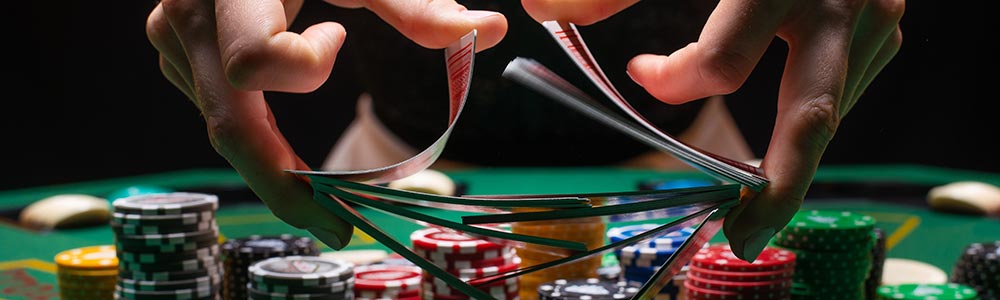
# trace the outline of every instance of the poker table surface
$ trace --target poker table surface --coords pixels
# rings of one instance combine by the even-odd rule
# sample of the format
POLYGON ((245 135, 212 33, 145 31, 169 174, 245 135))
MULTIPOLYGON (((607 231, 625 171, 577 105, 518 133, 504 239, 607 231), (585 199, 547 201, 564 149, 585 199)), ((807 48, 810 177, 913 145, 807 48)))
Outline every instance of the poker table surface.
MULTIPOLYGON (((105 225, 42 232, 18 226, 18 212, 31 203, 49 196, 63 194, 87 194, 101 197, 121 188, 138 185, 157 186, 180 191, 209 193, 219 196, 220 204, 216 218, 222 238, 229 239, 255 235, 288 234, 310 236, 308 232, 287 225, 275 217, 246 186, 239 175, 230 169, 195 169, 4 191, 0 191, 0 299, 57 299, 55 255, 64 250, 87 246, 113 244, 114 237, 110 227, 105 225)), ((802 209, 843 210, 867 214, 877 219, 877 226, 887 233, 887 257, 923 261, 949 272, 964 247, 973 242, 1000 240, 1000 218, 932 211, 926 204, 926 193, 932 187, 958 181, 973 180, 1000 185, 1000 174, 916 165, 839 165, 820 167, 802 209)), ((670 172, 652 170, 596 167, 577 168, 492 168, 444 171, 458 183, 462 194, 473 195, 576 193, 638 190, 641 184, 652 181, 678 179, 711 179, 704 174, 694 171, 670 172)), ((362 213, 401 243, 409 245, 409 234, 422 226, 406 219, 360 208, 362 213)), ((351 243, 343 250, 388 248, 356 228, 351 243)), ((442 217, 456 217, 456 212, 413 207, 418 211, 442 217)), ((712 242, 725 242, 725 236, 720 231, 712 242)), ((321 243, 322 251, 334 251, 321 243)))

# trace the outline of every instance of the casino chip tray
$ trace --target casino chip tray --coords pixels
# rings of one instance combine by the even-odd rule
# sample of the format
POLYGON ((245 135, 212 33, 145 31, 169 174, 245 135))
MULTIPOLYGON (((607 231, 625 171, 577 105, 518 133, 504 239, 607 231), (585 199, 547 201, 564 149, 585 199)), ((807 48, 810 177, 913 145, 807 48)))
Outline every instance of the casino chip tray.
POLYGON ((221 289, 223 271, 218 242, 218 228, 215 221, 215 213, 218 207, 218 199, 214 195, 180 192, 144 194, 117 199, 112 203, 114 210, 111 225, 115 238, 116 256, 118 260, 118 278, 114 294, 117 299, 216 299, 221 289))

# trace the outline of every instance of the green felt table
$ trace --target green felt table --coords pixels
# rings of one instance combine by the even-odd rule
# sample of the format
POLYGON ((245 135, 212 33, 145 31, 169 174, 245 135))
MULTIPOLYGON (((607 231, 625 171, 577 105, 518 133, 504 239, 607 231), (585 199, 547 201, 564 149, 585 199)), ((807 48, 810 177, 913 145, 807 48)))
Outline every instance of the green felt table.
MULTIPOLYGON (((5 218, 0 226, 0 299, 57 299, 53 258, 58 252, 72 248, 113 243, 113 234, 109 226, 101 226, 40 232, 16 226, 16 213, 26 205, 50 195, 78 193, 102 196, 122 188, 135 185, 154 185, 181 191, 205 192, 219 195, 221 203, 217 215, 220 233, 225 238, 287 233, 308 236, 307 232, 290 226, 277 219, 249 191, 236 173, 229 169, 191 170, 5 191, 0 191, 0 210, 5 218)), ((986 217, 954 214, 929 210, 924 199, 930 187, 957 181, 972 180, 1000 184, 1000 174, 911 165, 863 165, 859 166, 826 166, 820 168, 803 209, 823 209, 846 210, 868 214, 878 219, 878 226, 887 232, 888 257, 913 259, 929 263, 949 272, 964 246, 973 242, 1000 240, 1000 220, 986 217)), ((641 182, 652 180, 707 178, 701 173, 608 168, 492 168, 445 172, 463 186, 466 194, 580 193, 635 190, 641 182)), ((409 234, 422 226, 403 219, 366 210, 361 211, 403 244, 409 244, 409 234)), ((387 249, 362 232, 356 230, 348 249, 387 249)), ((421 211, 444 217, 456 217, 456 213, 437 210, 421 211)), ((721 242, 726 238, 719 232, 712 241, 721 242)), ((322 244, 323 251, 333 251, 322 244)))

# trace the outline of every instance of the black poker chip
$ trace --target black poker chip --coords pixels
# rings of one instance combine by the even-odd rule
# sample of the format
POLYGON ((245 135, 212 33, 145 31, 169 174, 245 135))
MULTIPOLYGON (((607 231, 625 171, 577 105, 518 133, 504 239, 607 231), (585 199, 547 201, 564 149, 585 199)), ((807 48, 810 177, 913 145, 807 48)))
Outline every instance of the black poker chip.
POLYGON ((212 229, 218 230, 217 222, 214 220, 208 220, 186 224, 178 225, 170 225, 164 226, 148 224, 125 224, 113 221, 109 222, 112 231, 117 235, 134 235, 157 234, 164 234, 190 232, 194 232, 212 229))
POLYGON ((996 299, 1000 294, 1000 241, 974 243, 967 245, 955 263, 951 273, 950 281, 956 283, 967 285, 975 289, 982 299, 996 299))
POLYGON ((865 282, 865 290, 867 299, 876 299, 878 287, 882 284, 881 278, 882 278, 884 266, 887 254, 886 245, 886 238, 885 233, 881 228, 875 227, 872 234, 875 240, 875 244, 871 251, 872 263, 869 271, 867 280, 865 282))
POLYGON ((119 277, 135 280, 148 281, 173 281, 193 279, 202 277, 220 275, 222 275, 221 266, 220 266, 203 269, 186 271, 160 272, 151 271, 149 272, 128 270, 119 268, 119 277))
POLYGON ((348 290, 338 293, 324 293, 314 294, 292 293, 271 293, 260 291, 249 287, 247 288, 249 299, 258 300, 281 300, 285 299, 308 300, 337 300, 354 299, 354 295, 353 290, 348 290))
POLYGON ((132 196, 115 200, 112 204, 116 212, 144 215, 173 215, 187 213, 197 213, 217 210, 218 206, 218 197, 214 195, 198 193, 176 192, 172 193, 163 193, 147 194, 132 196))
POLYGON ((196 289, 214 286, 221 286, 221 275, 214 275, 212 276, 199 277, 191 279, 171 281, 148 281, 123 278, 118 278, 118 285, 123 288, 139 291, 167 291, 187 289, 196 289))
POLYGON ((141 291, 125 288, 121 286, 116 286, 116 292, 119 296, 119 299, 140 300, 177 300, 200 299, 213 299, 218 292, 216 287, 205 287, 194 289, 186 289, 167 291, 141 291))
POLYGON ((321 253, 316 242, 312 238, 286 234, 278 235, 253 235, 241 238, 229 239, 221 246, 225 273, 222 295, 223 300, 234 299, 246 299, 250 296, 247 291, 247 285, 250 281, 250 274, 248 268, 255 263, 269 258, 293 256, 317 256, 321 253))
POLYGON ((630 299, 638 292, 639 288, 629 285, 624 281, 608 280, 604 280, 597 278, 590 278, 586 279, 575 279, 571 280, 561 279, 539 285, 538 290, 539 300, 579 300, 583 299, 600 300, 607 300, 630 299))

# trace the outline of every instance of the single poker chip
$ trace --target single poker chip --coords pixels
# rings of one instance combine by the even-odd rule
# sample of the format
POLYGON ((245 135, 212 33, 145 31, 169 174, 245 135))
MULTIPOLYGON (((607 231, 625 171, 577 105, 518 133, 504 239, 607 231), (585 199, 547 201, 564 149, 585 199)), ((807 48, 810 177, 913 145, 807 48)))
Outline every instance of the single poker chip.
POLYGON ((203 239, 190 241, 176 244, 154 245, 151 246, 135 244, 124 244, 118 241, 113 244, 120 250, 118 251, 133 253, 178 253, 194 251, 198 249, 207 248, 218 244, 217 238, 211 239, 203 239))
POLYGON ((147 272, 124 270, 119 269, 119 276, 123 278, 142 281, 178 281, 194 279, 204 277, 218 276, 222 274, 220 266, 198 270, 167 272, 147 272))
POLYGON ((147 226, 168 227, 194 225, 209 222, 215 219, 214 211, 204 211, 206 212, 187 213, 167 215, 150 215, 132 214, 117 212, 112 213, 111 222, 126 225, 136 225, 147 226))
MULTIPOLYGON (((428 294, 433 295, 434 298, 447 299, 453 299, 457 298, 462 299, 468 299, 468 297, 461 291, 449 285, 440 285, 426 281, 421 283, 421 287, 418 291, 428 294)), ((482 287, 477 287, 478 290, 491 295, 499 299, 514 299, 519 293, 519 287, 516 283, 513 285, 498 285, 482 287)), ((367 296, 364 290, 358 295, 367 296)), ((382 295, 383 297, 392 295, 382 295)), ((370 296, 374 297, 374 293, 370 296)))
POLYGON ((420 248, 432 252, 439 252, 449 254, 471 254, 483 251, 498 251, 504 249, 503 245, 455 232, 447 232, 435 227, 430 227, 414 231, 411 235, 410 238, 414 248, 420 248))
POLYGON ((257 290, 247 287, 249 299, 259 300, 281 300, 286 299, 293 300, 348 300, 353 299, 353 291, 348 290, 341 293, 329 293, 309 294, 297 293, 299 294, 277 293, 271 293, 257 290))
POLYGON ((511 263, 499 266, 493 266, 478 268, 455 269, 449 270, 445 270, 461 278, 480 278, 494 275, 503 274, 517 270, 521 264, 521 258, 515 256, 511 263))
POLYGON ((783 232, 797 234, 802 236, 836 238, 842 238, 847 240, 868 238, 870 231, 874 228, 876 221, 873 217, 860 213, 848 211, 818 210, 809 210, 807 211, 798 211, 791 219, 783 232))
POLYGON ((169 291, 139 291, 118 286, 117 289, 117 293, 124 299, 147 300, 180 300, 206 298, 215 296, 217 290, 210 286, 201 288, 191 289, 184 289, 169 291))
POLYGON ((383 292, 381 291, 391 290, 399 292, 415 290, 419 289, 422 278, 422 269, 418 267, 390 265, 369 265, 354 268, 355 290, 359 291, 363 290, 376 291, 383 292))
POLYGON ((512 263, 515 257, 516 257, 513 252, 508 252, 499 257, 496 257, 484 259, 468 260, 453 259, 425 258, 430 262, 443 269, 460 269, 481 268, 506 265, 512 263))
POLYGON ((753 272, 736 272, 707 269, 693 266, 689 266, 687 273, 688 276, 694 276, 707 279, 731 282, 748 282, 769 281, 791 279, 795 273, 794 269, 786 269, 773 271, 753 272))
MULTIPOLYGON (((422 277, 421 287, 423 291, 428 291, 432 292, 436 295, 451 296, 460 296, 465 294, 465 293, 440 279, 425 273, 422 277)), ((514 277, 482 285, 477 285, 476 288, 486 293, 500 295, 513 294, 518 292, 520 280, 516 277, 514 277)), ((467 283, 473 281, 468 278, 459 278, 467 283)))
POLYGON ((123 245, 135 245, 140 247, 145 246, 153 247, 160 246, 165 246, 203 241, 207 240, 214 242, 218 242, 218 231, 214 228, 193 232, 187 232, 163 234, 126 235, 115 235, 116 243, 123 245))
MULTIPOLYGON (((245 289, 250 288, 262 292, 270 293, 293 294, 318 294, 341 293, 346 291, 355 290, 354 286, 356 281, 354 278, 350 278, 344 281, 336 282, 331 284, 318 286, 291 286, 276 284, 271 284, 251 281, 242 283, 242 288, 245 294, 245 289)), ((232 283, 233 287, 240 283, 232 283)))
POLYGON ((168 281, 152 281, 136 280, 125 278, 118 279, 118 284, 123 288, 139 291, 167 291, 189 289, 198 289, 207 287, 218 286, 221 282, 221 277, 218 275, 213 275, 184 280, 168 281))
MULTIPOLYGON (((513 253, 513 248, 505 246, 497 249, 485 250, 473 253, 447 253, 427 250, 419 248, 413 248, 412 251, 419 256, 434 261, 480 261, 492 259, 505 256, 513 253)), ((518 255, 523 258, 524 258, 524 255, 518 255)))
POLYGON ((751 272, 771 271, 791 269, 795 268, 796 260, 795 253, 787 250, 773 247, 765 247, 755 261, 750 263, 736 257, 727 243, 716 244, 700 249, 693 257, 690 263, 691 266, 707 269, 726 271, 751 272))
POLYGON ((618 257, 620 263, 624 266, 649 267, 658 266, 663 264, 674 254, 675 250, 666 250, 648 247, 626 246, 614 252, 618 257))
POLYGON ((920 284, 912 283, 910 284, 884 285, 878 288, 877 292, 879 299, 926 299, 949 300, 955 300, 978 299, 978 294, 976 290, 968 286, 953 283, 939 284, 920 284))
POLYGON ((725 291, 729 291, 743 293, 781 293, 782 291, 789 292, 792 286, 792 279, 788 278, 769 281, 725 281, 702 278, 691 273, 687 274, 687 281, 691 282, 692 286, 710 290, 725 291))
POLYGON ((172 193, 154 193, 137 195, 118 199, 113 201, 112 204, 116 212, 144 215, 177 215, 185 213, 197 213, 217 210, 218 206, 218 196, 198 193, 178 192, 172 193))
POLYGON ((196 259, 200 259, 212 257, 214 258, 220 256, 220 246, 217 244, 213 244, 206 247, 194 249, 189 251, 170 253, 161 253, 157 252, 145 253, 125 252, 121 251, 117 252, 117 258, 121 261, 136 263, 166 263, 196 259))
POLYGON ((760 299, 784 299, 791 295, 791 291, 783 289, 771 292, 741 292, 725 291, 701 288, 693 285, 693 281, 687 280, 684 283, 684 287, 687 299, 725 300, 737 300, 760 299))
POLYGON ((165 272, 190 271, 199 270, 218 266, 219 263, 215 257, 205 257, 207 258, 202 258, 166 263, 149 264, 145 263, 137 263, 121 262, 118 269, 125 269, 123 270, 146 272, 165 272))
POLYGON ((110 221, 110 226, 113 232, 117 235, 137 235, 160 234, 165 234, 189 232, 195 232, 212 229, 218 230, 218 226, 214 218, 210 220, 200 221, 195 223, 179 225, 174 224, 172 225, 162 226, 146 224, 125 224, 114 221, 110 221))
POLYGON ((630 286, 624 281, 608 281, 595 278, 590 278, 586 279, 577 279, 571 280, 559 279, 551 282, 540 284, 537 289, 538 295, 540 300, 601 300, 624 299, 630 299, 640 290, 636 287, 630 286))
POLYGON ((319 256, 347 261, 357 266, 369 265, 374 264, 379 264, 389 258, 390 254, 386 250, 372 249, 362 249, 358 250, 340 250, 336 251, 322 252, 319 256))
POLYGON ((63 268, 68 268, 90 270, 100 270, 115 269, 119 263, 116 254, 116 248, 112 245, 97 245, 71 249, 59 252, 54 259, 58 267, 63 268))
MULTIPOLYGON (((687 238, 691 236, 694 232, 694 228, 687 227, 680 230, 668 232, 658 235, 651 239, 645 242, 634 244, 638 248, 644 246, 658 249, 673 250, 679 248, 687 238)), ((607 236, 611 242, 618 242, 630 238, 661 226, 658 224, 639 224, 619 227, 614 227, 608 230, 607 236)))
POLYGON ((255 263, 248 268, 252 281, 275 285, 298 286, 316 286, 327 285, 353 278, 353 271, 354 265, 348 262, 315 256, 287 256, 266 259, 255 263))

